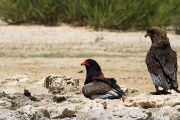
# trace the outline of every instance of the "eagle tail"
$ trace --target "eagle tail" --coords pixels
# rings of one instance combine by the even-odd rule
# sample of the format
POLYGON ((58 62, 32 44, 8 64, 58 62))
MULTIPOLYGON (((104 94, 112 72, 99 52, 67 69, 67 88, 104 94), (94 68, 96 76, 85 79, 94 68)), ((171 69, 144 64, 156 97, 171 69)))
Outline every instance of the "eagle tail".
POLYGON ((170 85, 169 85, 167 80, 165 76, 161 73, 160 72, 157 76, 151 73, 152 74, 150 74, 154 85, 160 87, 161 87, 165 90, 168 90, 170 87, 170 85))

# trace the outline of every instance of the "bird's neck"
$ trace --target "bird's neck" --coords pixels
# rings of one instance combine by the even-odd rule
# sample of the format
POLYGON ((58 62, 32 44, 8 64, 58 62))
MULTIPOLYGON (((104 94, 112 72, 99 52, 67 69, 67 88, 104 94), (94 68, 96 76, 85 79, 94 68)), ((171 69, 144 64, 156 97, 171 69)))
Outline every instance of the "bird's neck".
POLYGON ((102 74, 101 74, 97 76, 93 76, 92 79, 105 79, 103 72, 102 74))
POLYGON ((166 35, 162 36, 158 35, 155 35, 151 36, 152 45, 153 44, 157 44, 155 43, 163 42, 167 44, 169 44, 169 39, 166 35))
POLYGON ((84 84, 86 84, 90 82, 94 79, 101 79, 105 78, 101 70, 101 69, 87 68, 86 67, 87 72, 86 75, 86 79, 84 84))
POLYGON ((171 48, 169 40, 170 39, 166 36, 161 36, 155 35, 151 37, 152 45, 151 47, 153 48, 162 49, 171 48))
POLYGON ((163 50, 167 49, 171 49, 170 43, 166 41, 158 41, 160 42, 153 43, 151 47, 152 48, 159 49, 163 49, 163 50))

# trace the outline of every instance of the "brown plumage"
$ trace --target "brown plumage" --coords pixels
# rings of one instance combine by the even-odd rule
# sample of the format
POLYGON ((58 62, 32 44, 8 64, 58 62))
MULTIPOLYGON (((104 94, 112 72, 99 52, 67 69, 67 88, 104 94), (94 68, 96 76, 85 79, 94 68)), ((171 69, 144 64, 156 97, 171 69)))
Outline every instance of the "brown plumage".
POLYGON ((148 52, 146 58, 146 62, 148 70, 149 71, 154 85, 155 85, 156 91, 157 94, 166 93, 168 89, 173 89, 177 92, 179 92, 178 88, 177 77, 177 56, 175 51, 173 50, 172 49, 170 44, 169 39, 166 34, 166 32, 164 29, 154 26, 156 27, 150 27, 152 28, 148 29, 146 34, 145 37, 149 36, 151 38, 152 44, 149 51, 148 52), (164 91, 160 91, 158 87, 162 87, 164 91))
POLYGON ((100 82, 96 80, 94 80, 94 81, 90 83, 83 86, 82 91, 85 96, 85 97, 90 98, 92 97, 90 96, 97 95, 102 95, 107 94, 110 90, 111 92, 111 86, 103 82, 100 82))
POLYGON ((123 95, 124 97, 124 93, 116 83, 116 80, 113 78, 105 78, 98 63, 95 60, 91 59, 87 59, 81 64, 86 66, 86 77, 83 88, 82 87, 82 92, 85 97, 92 99, 100 98, 101 99, 117 99, 122 97, 123 95))

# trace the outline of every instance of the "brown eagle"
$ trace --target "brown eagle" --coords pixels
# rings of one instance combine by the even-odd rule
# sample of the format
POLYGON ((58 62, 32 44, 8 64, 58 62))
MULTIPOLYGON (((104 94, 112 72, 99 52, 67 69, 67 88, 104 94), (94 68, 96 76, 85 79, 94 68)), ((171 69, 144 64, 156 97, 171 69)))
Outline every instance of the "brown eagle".
POLYGON ((99 65, 95 60, 91 59, 88 59, 81 63, 82 66, 83 64, 86 68, 86 77, 83 88, 82 89, 82 93, 83 93, 85 97, 92 99, 116 99, 120 98, 125 95, 124 93, 116 83, 116 80, 113 78, 105 78, 99 65))
POLYGON ((173 50, 172 49, 170 44, 169 39, 166 34, 166 30, 163 29, 155 26, 148 29, 146 35, 145 33, 145 37, 149 36, 152 42, 152 44, 149 51, 148 52, 146 58, 146 62, 148 70, 152 79, 153 83, 155 86, 156 92, 153 94, 164 94, 168 93, 168 89, 172 89, 179 93, 180 91, 178 90, 177 73, 177 67, 178 69, 177 62, 177 56, 175 51, 173 50), (163 88, 163 90, 159 90, 159 86, 163 88))

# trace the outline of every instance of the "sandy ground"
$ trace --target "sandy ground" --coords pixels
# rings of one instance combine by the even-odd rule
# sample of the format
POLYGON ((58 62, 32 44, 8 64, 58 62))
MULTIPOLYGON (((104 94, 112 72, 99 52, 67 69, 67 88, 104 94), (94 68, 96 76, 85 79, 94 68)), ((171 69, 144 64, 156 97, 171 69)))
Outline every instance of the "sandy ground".
MULTIPOLYGON (((75 28, 67 26, 54 27, 34 26, 0 26, 0 81, 4 81, 7 77, 11 77, 18 74, 20 75, 27 74, 30 78, 32 82, 36 82, 45 77, 52 74, 56 74, 72 76, 80 78, 82 85, 85 77, 85 68, 79 64, 85 59, 90 58, 95 59, 100 65, 106 77, 113 77, 117 79, 119 85, 125 85, 129 87, 138 89, 141 92, 147 92, 154 91, 154 86, 153 86, 148 72, 145 63, 145 57, 151 43, 149 38, 144 38, 145 31, 135 32, 121 32, 99 31, 94 31, 90 29, 84 28, 75 28), (82 70, 83 70, 83 73, 77 73, 82 70)), ((168 36, 170 40, 172 47, 177 51, 178 57, 180 57, 180 36, 176 35, 171 32, 168 32, 168 36)), ((178 80, 179 78, 179 72, 180 73, 178 69, 178 80)), ((178 58, 178 65, 180 62, 178 58)))

